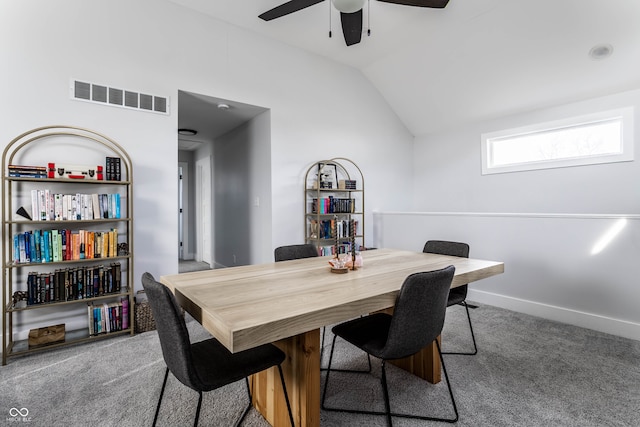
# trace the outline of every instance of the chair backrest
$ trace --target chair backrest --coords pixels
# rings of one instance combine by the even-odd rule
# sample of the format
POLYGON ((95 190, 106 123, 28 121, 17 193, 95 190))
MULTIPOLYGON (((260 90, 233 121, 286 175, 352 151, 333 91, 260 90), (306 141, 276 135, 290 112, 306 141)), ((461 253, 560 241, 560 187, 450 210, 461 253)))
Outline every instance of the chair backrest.
POLYGON ((319 256, 318 251, 315 245, 309 244, 299 244, 295 245, 280 246, 274 250, 274 256, 276 262, 289 260, 306 258, 315 257, 319 256))
POLYGON ((431 253, 451 256, 455 256, 468 258, 469 254, 469 245, 465 243, 448 241, 434 240, 430 240, 425 243, 423 250, 424 253, 431 253))
POLYGON ((182 312, 172 292, 164 285, 156 281, 150 273, 146 272, 142 276, 142 284, 149 301, 159 337, 164 359, 168 368, 177 379, 185 385, 195 390, 202 389, 199 379, 193 367, 190 338, 182 312))
POLYGON ((455 270, 454 265, 438 270, 411 274, 405 279, 397 297, 387 340, 379 356, 385 359, 393 359, 406 357, 416 353, 436 339, 441 333, 443 327, 447 305, 447 299, 455 270))
MULTIPOLYGON (((469 246, 467 243, 448 241, 434 240, 430 240, 425 243, 423 250, 424 253, 430 253, 468 258, 469 256, 469 246)), ((467 284, 451 289, 451 293, 460 299, 465 300, 467 295, 468 287, 467 284)))

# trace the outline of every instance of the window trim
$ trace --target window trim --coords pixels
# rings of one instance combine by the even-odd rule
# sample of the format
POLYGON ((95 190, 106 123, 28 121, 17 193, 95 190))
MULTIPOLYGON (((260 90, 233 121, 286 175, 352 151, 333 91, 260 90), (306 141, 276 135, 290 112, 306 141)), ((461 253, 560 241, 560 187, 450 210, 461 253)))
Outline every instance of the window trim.
POLYGON ((634 107, 626 107, 563 119, 481 134, 482 175, 567 167, 630 161, 634 161, 634 107), (490 154, 490 143, 492 139, 521 136, 527 134, 542 133, 564 128, 578 127, 594 123, 613 120, 620 118, 622 122, 622 154, 607 154, 564 159, 558 159, 542 161, 534 161, 503 166, 489 167, 490 154))

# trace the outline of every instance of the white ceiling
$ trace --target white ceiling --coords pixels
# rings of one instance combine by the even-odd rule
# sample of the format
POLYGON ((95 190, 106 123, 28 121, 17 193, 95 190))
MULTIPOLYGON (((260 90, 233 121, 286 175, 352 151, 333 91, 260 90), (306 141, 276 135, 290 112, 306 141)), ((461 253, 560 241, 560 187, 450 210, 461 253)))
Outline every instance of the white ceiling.
POLYGON ((360 44, 348 47, 344 44, 338 12, 330 6, 329 0, 267 23, 257 17, 285 0, 170 0, 176 3, 246 29, 357 68, 372 82, 412 133, 417 136, 448 129, 463 123, 488 119, 632 89, 640 88, 640 0, 451 0, 445 9, 430 9, 396 5, 373 0, 365 8, 364 29, 370 20, 371 36, 364 35, 360 44), (594 60, 587 54, 592 47, 605 42, 613 46, 613 54, 605 60, 594 60), (334 37, 328 38, 330 14, 334 37))

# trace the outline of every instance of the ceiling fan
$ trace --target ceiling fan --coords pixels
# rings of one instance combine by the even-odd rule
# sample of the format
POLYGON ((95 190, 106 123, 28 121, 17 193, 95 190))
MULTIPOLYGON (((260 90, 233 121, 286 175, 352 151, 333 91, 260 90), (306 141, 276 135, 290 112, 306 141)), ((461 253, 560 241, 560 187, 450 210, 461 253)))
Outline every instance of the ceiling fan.
MULTIPOLYGON (((361 41, 363 21, 363 6, 366 0, 331 0, 335 8, 340 11, 343 34, 348 47, 361 41)), ((325 0, 291 0, 261 14, 259 18, 268 21, 290 14, 322 2, 325 0)), ((409 6, 435 8, 444 8, 447 4, 449 0, 377 0, 390 3, 409 6)))

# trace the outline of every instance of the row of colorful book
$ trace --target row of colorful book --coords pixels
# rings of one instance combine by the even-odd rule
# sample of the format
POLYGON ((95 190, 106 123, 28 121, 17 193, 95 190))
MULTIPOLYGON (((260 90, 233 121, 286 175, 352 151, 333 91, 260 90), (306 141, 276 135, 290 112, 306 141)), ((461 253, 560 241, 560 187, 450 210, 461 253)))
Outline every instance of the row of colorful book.
POLYGON ((320 199, 314 198, 311 203, 311 212, 315 214, 317 213, 321 214, 342 213, 353 213, 356 205, 354 200, 349 198, 336 198, 332 196, 320 199))
POLYGON ((127 298, 122 298, 119 302, 88 305, 88 322, 89 334, 92 336, 125 330, 129 328, 129 303, 127 298))
POLYGON ((342 220, 330 219, 318 221, 314 219, 309 221, 310 233, 311 238, 328 239, 337 237, 340 238, 348 238, 352 235, 358 235, 358 221, 354 220, 353 223, 354 230, 350 230, 349 224, 349 220, 342 220))
POLYGON ((100 258, 108 258, 118 256, 118 232, 116 228, 106 231, 75 230, 65 229, 54 229, 52 230, 32 230, 14 235, 14 255, 13 259, 15 263, 41 263, 100 258))
POLYGON ((121 292, 122 288, 122 275, 120 263, 116 262, 107 266, 101 265, 76 267, 61 269, 46 273, 30 272, 27 277, 27 305, 33 305, 76 300, 91 298, 121 292))
POLYGON ((35 189, 31 191, 31 218, 36 221, 84 220, 101 219, 121 219, 121 202, 119 193, 107 194, 85 194, 81 193, 71 194, 58 194, 46 189, 35 189))

